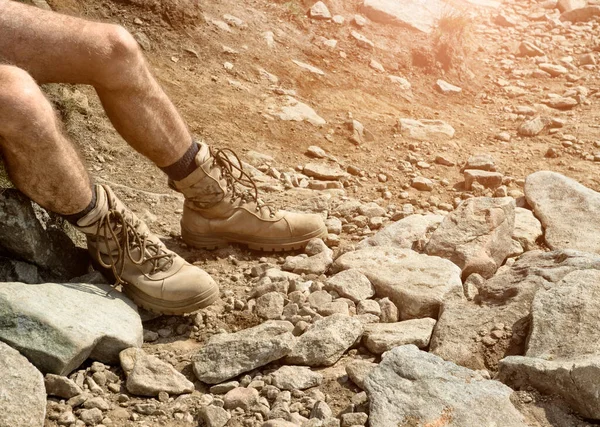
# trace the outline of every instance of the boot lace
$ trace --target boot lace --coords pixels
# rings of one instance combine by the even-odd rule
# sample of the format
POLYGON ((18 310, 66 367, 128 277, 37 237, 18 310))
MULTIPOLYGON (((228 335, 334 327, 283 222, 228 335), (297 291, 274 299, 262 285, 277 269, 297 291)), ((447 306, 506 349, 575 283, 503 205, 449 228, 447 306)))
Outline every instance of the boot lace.
POLYGON ((123 210, 110 209, 99 221, 94 237, 96 245, 96 258, 101 266, 105 268, 110 268, 115 278, 115 286, 125 283, 122 277, 124 270, 125 262, 128 261, 139 266, 147 263, 151 264, 150 275, 170 268, 175 254, 165 252, 162 243, 150 240, 148 234, 139 232, 138 228, 141 223, 140 219, 132 218, 123 210), (99 243, 103 243, 108 250, 105 254, 101 254, 99 243), (116 250, 110 250, 109 244, 112 240, 116 245, 116 250), (101 255, 108 256, 108 262, 104 262, 101 255), (137 257, 133 252, 139 248, 139 254, 137 257))
POLYGON ((220 178, 225 179, 231 202, 232 203, 239 199, 241 204, 254 203, 256 212, 260 212, 262 208, 268 209, 269 217, 274 217, 277 209, 271 205, 264 203, 259 197, 259 192, 256 184, 252 178, 243 168, 242 162, 236 153, 232 150, 227 148, 213 150, 211 147, 211 155, 213 158, 213 165, 216 164, 220 170, 220 178))

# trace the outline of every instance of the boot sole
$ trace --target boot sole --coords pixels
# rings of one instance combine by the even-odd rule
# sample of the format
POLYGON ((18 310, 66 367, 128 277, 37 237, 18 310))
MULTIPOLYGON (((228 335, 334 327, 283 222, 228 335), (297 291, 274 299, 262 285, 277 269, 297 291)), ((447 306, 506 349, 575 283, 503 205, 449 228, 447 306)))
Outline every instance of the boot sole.
POLYGON ((280 238, 271 240, 257 236, 251 241, 247 240, 234 234, 204 235, 191 232, 186 229, 182 226, 182 240, 187 244, 198 249, 203 249, 212 250, 226 247, 232 243, 244 245, 253 250, 268 252, 280 252, 298 250, 303 249, 310 240, 314 238, 321 238, 327 236, 327 229, 324 227, 316 231, 303 236, 300 236, 292 240, 282 242, 280 238))
POLYGON ((133 285, 126 283, 123 287, 123 292, 137 305, 147 310, 158 314, 175 315, 179 315, 192 312, 207 307, 219 299, 219 287, 215 286, 196 296, 184 300, 174 301, 167 301, 153 297, 141 291, 133 285))

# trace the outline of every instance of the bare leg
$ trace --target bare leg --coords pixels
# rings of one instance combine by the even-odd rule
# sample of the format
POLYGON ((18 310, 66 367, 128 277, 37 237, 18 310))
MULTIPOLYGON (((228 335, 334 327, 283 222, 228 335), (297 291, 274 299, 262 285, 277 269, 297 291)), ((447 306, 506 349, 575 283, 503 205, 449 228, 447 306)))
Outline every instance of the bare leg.
POLYGON ((23 70, 13 66, 0 65, 0 148, 6 164, 9 175, 15 186, 37 203, 54 212, 67 215, 79 212, 86 208, 92 197, 89 177, 75 149, 62 133, 55 113, 32 77, 23 70))
POLYGON ((0 57, 30 73, 39 84, 52 82, 89 84, 94 86, 114 127, 132 147, 161 167, 167 166, 177 161, 190 146, 191 136, 181 116, 151 74, 137 43, 127 31, 119 26, 92 22, 39 9, 8 0, 0 0, 0 57))

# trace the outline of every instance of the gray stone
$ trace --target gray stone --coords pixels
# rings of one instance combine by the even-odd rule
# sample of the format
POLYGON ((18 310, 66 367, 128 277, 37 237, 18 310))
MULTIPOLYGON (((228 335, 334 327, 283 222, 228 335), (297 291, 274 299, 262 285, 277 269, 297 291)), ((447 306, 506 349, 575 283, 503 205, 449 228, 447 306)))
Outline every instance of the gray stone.
POLYGON ((468 169, 473 170, 492 171, 490 172, 496 171, 495 160, 491 155, 487 154, 475 154, 477 155, 470 156, 465 165, 463 169, 466 170, 468 169))
POLYGON ((522 123, 519 127, 517 131, 519 135, 531 137, 535 136, 542 132, 546 126, 546 121, 541 117, 539 116, 532 119, 526 121, 522 123))
POLYGON ((292 334, 293 325, 286 321, 269 321, 255 327, 234 333, 227 333, 212 336, 206 345, 200 349, 193 358, 193 369, 196 376, 202 381, 209 384, 216 384, 235 377, 240 374, 258 368, 283 357, 290 353, 295 344, 296 340, 292 334))
POLYGON ((370 314, 374 315, 378 317, 381 315, 381 309, 379 304, 377 301, 368 299, 370 300, 366 300, 360 301, 357 305, 357 314, 360 315, 366 314, 370 314))
POLYGON ((415 214, 406 217, 386 227, 373 236, 361 241, 357 247, 362 248, 372 246, 390 246, 402 248, 412 249, 416 251, 421 251, 425 246, 430 236, 443 220, 444 216, 431 214, 424 215, 415 214))
POLYGON ((50 283, 39 285, 30 285, 19 283, 0 283, 0 339, 18 350, 44 373, 53 373, 59 375, 66 375, 78 367, 88 358, 111 364, 118 362, 118 353, 127 347, 141 347, 143 335, 142 324, 135 305, 121 293, 114 290, 109 285, 71 284, 60 284, 50 283))
POLYGON ((557 173, 548 171, 541 171, 527 176, 525 184, 525 196, 535 215, 541 222, 545 231, 544 238, 547 245, 552 249, 565 249, 570 248, 590 252, 600 253, 600 194, 586 187, 574 180, 557 173))
POLYGON ((43 281, 39 275, 37 266, 27 263, 8 258, 0 257, 0 282, 18 282, 30 284, 37 284, 43 281))
POLYGON ((510 356, 500 361, 498 379, 516 389, 533 387, 543 393, 551 395, 558 395, 584 417, 594 419, 600 419, 600 396, 598 389, 600 382, 600 355, 588 355, 569 360, 564 359, 555 361, 523 356, 510 356))
POLYGON ((518 207, 515 210, 515 225, 512 238, 520 243, 524 250, 528 251, 534 249, 537 241, 543 234, 542 226, 539 220, 536 218, 531 210, 518 207))
POLYGON ((332 417, 333 412, 327 403, 323 401, 318 401, 313 407, 310 414, 310 418, 312 419, 314 418, 322 420, 332 417))
POLYGON ((460 269, 454 264, 441 258, 420 254, 409 249, 403 249, 387 247, 371 247, 344 254, 337 259, 332 267, 334 271, 341 271, 349 269, 358 269, 369 279, 376 289, 376 295, 380 297, 389 297, 399 309, 401 319, 428 317, 437 318, 442 301, 452 294, 462 295, 462 283, 460 277, 460 269))
POLYGON ((206 427, 224 427, 228 422, 231 418, 230 413, 224 409, 220 407, 211 405, 202 407, 199 412, 199 417, 202 421, 206 427))
POLYGON ((272 380, 272 385, 282 390, 302 390, 317 386, 321 384, 323 380, 323 376, 317 372, 313 372, 310 368, 301 366, 283 366, 271 374, 272 380))
POLYGON ((420 176, 416 176, 418 177, 413 178, 411 182, 411 187, 412 187, 420 191, 432 191, 433 189, 433 185, 434 185, 433 181, 427 178, 420 176))
POLYGON ((259 391, 253 388, 238 387, 229 391, 223 398, 224 404, 224 408, 230 410, 240 408, 246 411, 251 409, 257 406, 259 402, 259 391))
POLYGON ((506 356, 524 354, 526 338, 529 333, 531 305, 536 293, 540 288, 552 288, 571 272, 579 270, 600 270, 600 255, 568 250, 551 252, 535 251, 526 252, 510 267, 502 267, 494 277, 480 284, 477 303, 450 299, 444 302, 443 309, 431 339, 430 351, 446 360, 474 369, 488 369, 494 371, 498 370, 498 361, 506 356), (506 332, 500 336, 492 336, 492 331, 500 329, 506 332))
POLYGON ((285 301, 283 295, 277 292, 269 292, 260 296, 256 301, 256 312, 258 316, 264 319, 278 319, 282 314, 284 309, 284 305, 285 301))
POLYGON ((361 412, 356 412, 352 413, 346 413, 341 415, 341 426, 343 427, 360 426, 364 426, 368 419, 368 414, 361 412))
POLYGON ((312 274, 319 275, 325 273, 333 262, 332 256, 333 254, 333 250, 327 248, 326 250, 318 254, 309 257, 301 256, 288 256, 282 268, 287 271, 291 271, 296 274, 312 274))
POLYGON ((46 374, 44 380, 46 393, 51 396, 55 396, 66 399, 69 399, 82 393, 83 393, 82 388, 77 385, 74 381, 66 377, 53 374, 46 374))
POLYGON ((369 279, 358 270, 353 269, 349 269, 336 274, 328 279, 325 284, 327 290, 331 290, 337 292, 340 296, 348 298, 355 302, 358 302, 370 298, 375 294, 375 290, 369 279))
POLYGON ((408 345, 395 348, 384 354, 382 361, 365 380, 365 387, 370 399, 370 424, 379 427, 396 427, 400 425, 442 425, 452 427, 477 427, 486 426, 507 427, 527 427, 524 418, 509 400, 513 390, 499 382, 485 379, 478 373, 445 361, 434 355, 418 350, 416 346, 408 345))
POLYGON ((194 385, 171 365, 151 355, 147 355, 142 349, 134 348, 130 348, 123 351, 119 354, 121 366, 127 378, 125 385, 129 393, 140 396, 158 396, 160 392, 165 392, 171 395, 177 395, 194 391, 194 385))
POLYGON ((446 122, 439 120, 428 120, 426 119, 418 120, 406 118, 398 118, 398 126, 402 135, 407 138, 421 141, 436 140, 443 140, 450 139, 454 136, 455 132, 454 128, 446 122))
POLYGON ((491 277, 502 264, 510 252, 514 227, 515 209, 515 200, 509 197, 503 198, 489 198, 481 197, 469 199, 460 204, 453 212, 449 213, 433 234, 425 249, 426 253, 443 257, 449 259, 461 268, 465 279, 472 273, 477 273, 487 278, 491 277))
POLYGON ((0 256, 19 259, 36 265, 47 271, 52 278, 63 279, 70 279, 85 273, 87 265, 87 254, 83 251, 78 250, 73 242, 66 233, 67 227, 63 219, 54 214, 50 214, 38 207, 34 208, 31 201, 16 189, 4 189, 0 194, 0 256))
POLYGON ((46 411, 46 396, 43 376, 27 359, 3 342, 0 342, 0 396, 0 426, 12 427, 22 426, 43 427, 46 411))
POLYGON ((363 330, 362 323, 357 319, 339 314, 334 314, 316 322, 302 335, 297 340, 297 344, 286 359, 287 363, 292 364, 312 366, 328 366, 332 365, 339 360, 346 350, 347 350, 361 337, 363 330))
POLYGON ((346 372, 348 376, 359 388, 364 389, 365 387, 364 383, 369 374, 378 366, 378 364, 365 360, 356 360, 347 364, 345 367, 346 372))
POLYGON ((372 21, 387 24, 397 25, 409 27, 425 33, 431 33, 443 11, 449 7, 448 5, 439 0, 430 0, 425 3, 417 0, 406 0, 401 3, 393 0, 364 0, 363 5, 363 10, 366 16, 372 21))
POLYGON ((316 163, 310 163, 305 165, 303 169, 303 173, 308 176, 317 179, 330 181, 333 180, 340 180, 349 177, 348 173, 340 169, 339 166, 329 166, 324 164, 316 163))
POLYGON ((103 414, 101 410, 97 408, 90 409, 83 409, 79 415, 79 418, 87 425, 95 426, 101 422, 103 418, 103 414))
POLYGON ((386 323, 393 323, 399 321, 399 312, 397 307, 390 299, 386 297, 379 300, 378 304, 380 308, 380 312, 379 316, 381 322, 386 323))
POLYGON ((309 12, 309 16, 314 19, 330 20, 332 17, 331 13, 323 1, 319 1, 310 8, 309 12))
POLYGON ((363 335, 363 343, 368 350, 375 354, 381 354, 395 347, 403 345, 412 344, 422 349, 428 347, 430 338, 437 320, 429 318, 414 319, 396 323, 390 323, 370 324, 366 325, 363 335))

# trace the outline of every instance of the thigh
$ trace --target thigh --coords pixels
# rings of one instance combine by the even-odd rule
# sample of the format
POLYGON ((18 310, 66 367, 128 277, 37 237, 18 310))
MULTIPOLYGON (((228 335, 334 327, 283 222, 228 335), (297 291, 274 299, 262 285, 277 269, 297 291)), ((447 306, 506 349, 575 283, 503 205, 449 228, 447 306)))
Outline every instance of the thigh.
POLYGON ((103 55, 110 55, 102 36, 103 31, 108 25, 68 16, 26 5, 10 0, 0 0, 0 63, 10 63, 27 71, 40 83, 56 82, 93 84, 94 69, 103 55))

